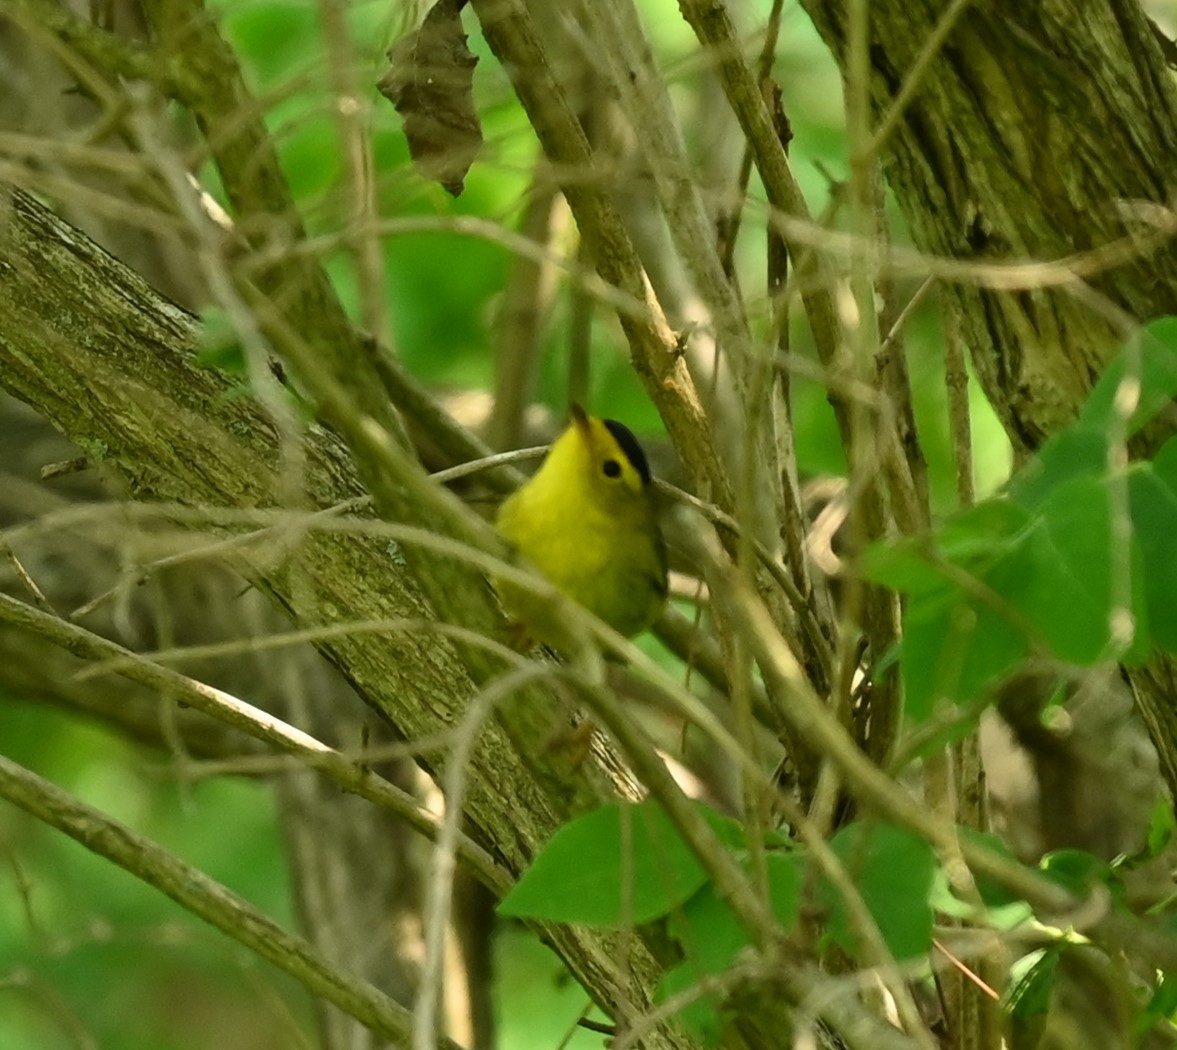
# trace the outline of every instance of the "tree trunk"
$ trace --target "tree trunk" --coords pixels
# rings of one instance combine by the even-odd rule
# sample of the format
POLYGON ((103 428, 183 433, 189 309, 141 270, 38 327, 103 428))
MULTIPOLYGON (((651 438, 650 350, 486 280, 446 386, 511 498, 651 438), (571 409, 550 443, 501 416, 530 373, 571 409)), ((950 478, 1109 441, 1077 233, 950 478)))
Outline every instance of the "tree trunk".
MULTIPOLYGON (((942 282, 941 299, 959 316, 980 382, 1019 452, 1033 449, 1072 418, 1122 337, 1125 317, 1141 320, 1177 311, 1177 247, 1159 235, 1142 203, 1167 209, 1177 164, 1177 94, 1153 31, 1137 0, 979 0, 964 8, 880 152, 884 171, 920 250, 933 256, 976 264, 971 275, 942 282), (989 288, 1002 265, 1033 261, 1062 265, 1024 274, 1015 287, 989 288)), ((870 9, 871 96, 877 124, 886 117, 937 23, 952 5, 936 0, 871 0, 870 9)), ((845 72, 848 5, 840 0, 801 0, 845 72)))
MULTIPOLYGON (((941 282, 941 302, 958 316, 979 379, 1018 453, 1030 452, 1072 419, 1133 322, 1177 312, 1177 246, 1172 239, 1172 174, 1177 168, 1177 91, 1152 26, 1136 0, 978 1, 964 8, 879 153, 885 173, 920 250, 942 260, 970 264, 971 271, 941 282), (1046 264, 1019 274, 1001 273, 1002 266, 1035 261, 1046 264)), ((871 96, 876 122, 885 120, 925 44, 950 5, 933 0, 871 0, 870 7, 871 96)), ((1177 797, 1177 712, 1172 661, 1162 658, 1133 676, 1139 707, 1153 739, 1169 789, 1177 797)), ((846 73, 848 22, 844 0, 801 0, 846 73)), ((1149 449, 1177 430, 1171 413, 1146 433, 1149 449)))
MULTIPOLYGON (((199 337, 195 319, 154 293, 145 282, 22 192, 6 190, 0 202, 0 317, 0 384, 52 420, 96 462, 110 463, 137 499, 214 508, 273 507, 281 486, 277 435, 253 403, 231 397, 224 376, 192 364, 199 337)), ((550 699, 533 689, 500 705, 480 731, 465 777, 465 812, 478 839, 510 870, 518 874, 560 825, 603 797, 616 797, 607 786, 613 776, 624 794, 625 774, 588 761, 574 771, 555 769, 544 753, 558 714, 550 699)), ((231 554, 236 568, 283 607, 297 627, 429 616, 402 561, 389 555, 389 541, 375 536, 312 531, 300 536, 293 559, 270 543, 241 545, 231 554)), ((387 632, 350 634, 321 648, 401 739, 431 739, 451 733, 477 691, 457 653, 436 634, 387 632)), ((610 1011, 620 1003, 646 1010, 660 969, 641 940, 630 939, 620 967, 616 934, 578 927, 551 926, 540 929, 584 986, 610 1011)), ((308 436, 304 485, 308 508, 323 510, 363 494, 343 448, 334 435, 318 429, 308 436)), ((649 1037, 647 1047, 692 1046, 681 1031, 665 1027, 649 1037)), ((445 770, 448 747, 427 757, 432 772, 445 770)))

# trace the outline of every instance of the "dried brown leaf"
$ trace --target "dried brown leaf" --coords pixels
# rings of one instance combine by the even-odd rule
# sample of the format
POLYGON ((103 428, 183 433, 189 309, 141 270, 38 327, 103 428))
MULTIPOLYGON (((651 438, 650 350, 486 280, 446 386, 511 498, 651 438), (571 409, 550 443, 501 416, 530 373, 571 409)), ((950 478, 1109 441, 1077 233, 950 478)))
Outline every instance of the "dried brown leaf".
POLYGON ((459 13, 466 0, 437 0, 418 29, 401 40, 389 51, 390 69, 377 86, 402 116, 410 153, 421 174, 440 183, 451 195, 458 196, 464 188, 464 178, 483 144, 482 132, 473 97, 473 71, 478 59, 469 49, 459 13))

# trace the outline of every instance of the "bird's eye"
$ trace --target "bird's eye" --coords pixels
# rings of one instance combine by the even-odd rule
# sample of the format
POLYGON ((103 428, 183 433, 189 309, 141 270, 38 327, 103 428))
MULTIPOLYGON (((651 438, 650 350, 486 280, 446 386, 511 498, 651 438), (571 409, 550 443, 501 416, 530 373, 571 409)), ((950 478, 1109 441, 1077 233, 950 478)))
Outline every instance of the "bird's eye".
POLYGON ((621 474, 621 467, 617 460, 612 459, 608 459, 604 461, 602 468, 604 475, 610 478, 618 478, 621 474))

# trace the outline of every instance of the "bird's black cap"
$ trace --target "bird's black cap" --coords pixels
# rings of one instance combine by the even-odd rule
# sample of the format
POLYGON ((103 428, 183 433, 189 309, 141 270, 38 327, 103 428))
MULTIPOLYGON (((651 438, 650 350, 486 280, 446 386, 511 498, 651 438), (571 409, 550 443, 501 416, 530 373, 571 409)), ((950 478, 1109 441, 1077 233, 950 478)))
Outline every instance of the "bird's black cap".
POLYGON ((615 420, 605 418, 602 422, 612 435, 630 463, 640 476, 644 484, 649 484, 651 480, 650 470, 644 451, 633 434, 626 426, 615 420))

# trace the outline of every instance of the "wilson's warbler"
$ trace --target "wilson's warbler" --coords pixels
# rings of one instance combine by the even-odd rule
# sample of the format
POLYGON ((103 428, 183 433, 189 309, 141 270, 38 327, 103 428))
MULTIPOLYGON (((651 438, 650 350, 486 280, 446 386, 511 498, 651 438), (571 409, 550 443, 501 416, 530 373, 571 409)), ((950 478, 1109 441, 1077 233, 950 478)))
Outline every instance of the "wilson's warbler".
MULTIPOLYGON (((572 422, 551 447, 537 473, 501 505, 497 521, 499 532, 554 585, 627 638, 647 629, 659 616, 667 597, 666 554, 658 524, 648 462, 634 435, 622 424, 589 416, 577 405, 571 407, 572 422)), ((507 610, 537 639, 560 647, 560 633, 546 625, 535 600, 518 587, 500 584, 500 593, 507 610)))

